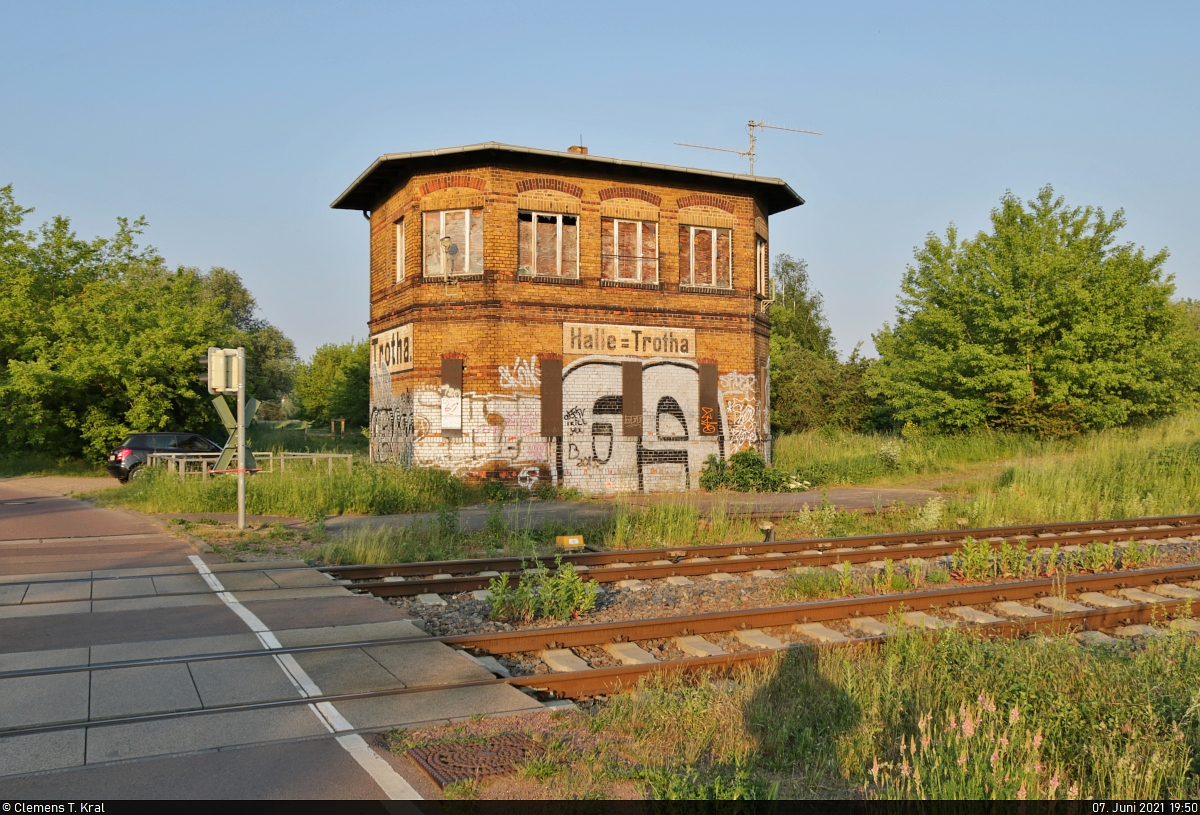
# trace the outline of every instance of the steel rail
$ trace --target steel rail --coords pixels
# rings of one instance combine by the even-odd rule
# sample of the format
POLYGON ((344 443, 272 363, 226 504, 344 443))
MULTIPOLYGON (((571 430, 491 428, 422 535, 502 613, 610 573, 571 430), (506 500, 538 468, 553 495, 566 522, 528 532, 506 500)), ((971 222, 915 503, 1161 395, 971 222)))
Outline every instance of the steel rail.
MULTIPOLYGON (((727 573, 776 569, 790 565, 815 567, 834 565, 844 562, 859 563, 891 558, 895 560, 941 556, 958 552, 963 541, 933 544, 901 544, 881 549, 857 547, 849 551, 827 550, 811 554, 803 552, 775 552, 771 554, 741 555, 696 563, 685 559, 665 564, 628 564, 626 568, 616 568, 612 565, 580 573, 584 579, 600 582, 613 582, 630 579, 658 579, 674 576, 694 576, 723 572, 727 573)), ((411 580, 401 582, 373 581, 337 584, 353 590, 366 591, 377 597, 410 596, 427 593, 456 593, 489 587, 492 577, 467 575, 457 577, 411 580)), ((1128 539, 1153 540, 1168 530, 1111 531, 1084 533, 1052 539, 1021 536, 1006 541, 988 541, 993 550, 1006 543, 1023 545, 1028 550, 1066 541, 1073 545, 1084 545, 1094 542, 1109 542, 1128 539)), ((1177 536, 1200 535, 1200 525, 1170 528, 1177 536)))
POLYGON ((797 550, 911 543, 929 543, 940 540, 961 541, 969 537, 980 539, 995 537, 1032 537, 1093 530, 1108 531, 1119 529, 1128 532, 1166 532, 1179 527, 1200 525, 1200 514, 1096 521, 1066 522, 1017 526, 946 530, 916 533, 892 533, 873 535, 761 542, 736 543, 543 555, 536 558, 509 557, 371 565, 335 565, 316 567, 318 571, 364 579, 389 576, 413 576, 448 572, 518 571, 535 560, 551 568, 559 557, 565 563, 591 566, 619 562, 656 560, 671 557, 724 556, 775 551, 784 552, 797 550))
MULTIPOLYGON (((726 670, 738 665, 768 662, 777 654, 809 648, 817 649, 859 646, 877 647, 889 636, 854 638, 848 642, 816 645, 805 643, 790 644, 781 649, 768 649, 706 657, 693 657, 684 659, 555 674, 515 677, 508 684, 518 685, 559 698, 571 698, 621 692, 648 675, 674 672, 690 672, 707 669, 726 670)), ((1037 631, 1066 632, 1076 627, 1092 630, 1130 624, 1156 622, 1173 613, 1186 610, 1188 600, 1168 600, 1162 603, 1144 604, 1114 609, 1101 609, 1053 615, 1045 618, 961 626, 960 631, 995 636, 1014 637, 1037 631)))
POLYGON ((681 633, 714 633, 794 622, 825 621, 890 612, 898 604, 913 610, 1045 595, 1056 592, 1071 580, 1071 592, 1093 588, 1107 579, 1110 587, 1123 588, 1200 577, 1200 563, 1143 570, 1133 570, 1013 583, 1000 583, 865 597, 847 598, 761 608, 605 623, 469 635, 415 636, 312 645, 151 658, 0 672, 0 679, 32 677, 149 666, 321 652, 433 642, 503 654, 554 647, 571 639, 564 632, 586 632, 581 641, 567 643, 573 646, 677 636, 681 633), (762 614, 802 615, 796 619, 789 617, 782 623, 758 621, 762 614), (629 628, 639 632, 651 626, 655 633, 643 636, 625 632, 629 628), (750 615, 755 623, 737 624, 750 615))
MULTIPOLYGON (((727 669, 737 665, 765 662, 780 654, 801 650, 858 646, 878 646, 889 636, 857 638, 846 643, 818 645, 796 642, 779 649, 769 649, 708 657, 698 657, 654 663, 553 674, 485 679, 435 685, 423 685, 344 694, 332 694, 141 715, 59 723, 32 727, 0 729, 0 737, 27 735, 85 728, 114 726, 216 714, 254 711, 420 693, 433 693, 467 688, 506 684, 558 697, 592 696, 624 690, 649 674, 710 669, 727 669)), ((1011 637, 1042 630, 1061 632, 1077 627, 1093 630, 1125 624, 1155 622, 1176 611, 1187 610, 1190 604, 1185 600, 1167 600, 1162 603, 1143 604, 1115 609, 1100 609, 1056 615, 1046 618, 966 626, 959 630, 987 635, 1011 637)))
POLYGON ((799 604, 585 625, 522 629, 517 631, 445 636, 439 639, 447 644, 497 654, 516 653, 628 641, 666 638, 885 614, 899 607, 915 610, 987 603, 1090 590, 1099 591, 1180 580, 1200 578, 1200 562, 1176 566, 1009 583, 997 583, 948 589, 838 599, 799 604))

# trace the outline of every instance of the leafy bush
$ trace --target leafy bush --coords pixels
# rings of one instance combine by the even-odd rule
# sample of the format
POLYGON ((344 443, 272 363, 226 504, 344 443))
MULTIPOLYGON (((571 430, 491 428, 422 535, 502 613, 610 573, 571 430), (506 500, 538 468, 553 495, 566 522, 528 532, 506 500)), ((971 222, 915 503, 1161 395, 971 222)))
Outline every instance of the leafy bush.
POLYGON ((767 467, 766 462, 756 450, 749 448, 731 455, 727 462, 712 454, 705 462, 699 481, 701 487, 710 491, 725 488, 740 492, 765 492, 802 491, 811 488, 811 484, 800 480, 793 475, 781 470, 767 467))
POLYGON ((1070 207, 1046 185, 1033 201, 1023 202, 1009 192, 992 212, 992 230, 963 241, 952 224, 943 239, 931 233, 903 278, 896 322, 873 336, 879 358, 866 374, 866 393, 885 404, 896 419, 939 431, 987 427, 1059 437, 1179 412, 1196 398, 1200 341, 1184 304, 1170 301, 1175 285, 1163 272, 1167 250, 1150 255, 1133 245, 1116 243, 1126 218, 1120 209, 1110 218, 1095 207, 1070 207))

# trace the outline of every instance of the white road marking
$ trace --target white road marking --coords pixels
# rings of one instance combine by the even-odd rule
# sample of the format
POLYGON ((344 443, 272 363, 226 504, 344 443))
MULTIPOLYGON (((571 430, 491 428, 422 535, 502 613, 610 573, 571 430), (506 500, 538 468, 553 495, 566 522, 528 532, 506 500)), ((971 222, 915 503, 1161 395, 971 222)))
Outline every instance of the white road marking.
MULTIPOLYGON (((375 753, 360 735, 350 734, 336 737, 336 741, 371 777, 391 800, 419 800, 423 797, 382 758, 375 753)), ((264 623, 225 589, 217 577, 198 555, 188 557, 207 584, 228 607, 254 632, 265 647, 270 650, 282 648, 281 643, 264 623)), ((324 695, 320 688, 303 669, 291 654, 280 654, 273 657, 293 685, 306 697, 318 697, 324 695)), ((331 702, 320 702, 307 706, 331 733, 342 732, 355 729, 331 702)))

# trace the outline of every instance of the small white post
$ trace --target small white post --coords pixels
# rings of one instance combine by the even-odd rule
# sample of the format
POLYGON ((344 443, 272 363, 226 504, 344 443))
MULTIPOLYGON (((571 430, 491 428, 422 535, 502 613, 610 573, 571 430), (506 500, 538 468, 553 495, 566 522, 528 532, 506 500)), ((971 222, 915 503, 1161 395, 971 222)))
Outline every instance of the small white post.
POLYGON ((237 431, 238 491, 238 529, 243 531, 246 527, 245 515, 246 481, 245 412, 245 351, 243 347, 238 347, 237 352, 238 367, 237 374, 237 431))

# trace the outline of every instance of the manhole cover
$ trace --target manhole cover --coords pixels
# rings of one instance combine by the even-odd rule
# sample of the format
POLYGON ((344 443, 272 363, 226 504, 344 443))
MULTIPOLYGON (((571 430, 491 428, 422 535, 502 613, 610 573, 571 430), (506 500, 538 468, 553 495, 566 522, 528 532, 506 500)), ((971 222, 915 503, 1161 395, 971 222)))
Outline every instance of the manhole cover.
POLYGON ((542 746, 525 735, 517 734, 502 734, 480 742, 462 742, 414 748, 407 753, 440 787, 458 781, 504 775, 512 772, 515 766, 541 754, 543 750, 542 746))

